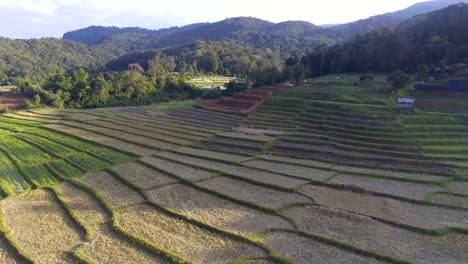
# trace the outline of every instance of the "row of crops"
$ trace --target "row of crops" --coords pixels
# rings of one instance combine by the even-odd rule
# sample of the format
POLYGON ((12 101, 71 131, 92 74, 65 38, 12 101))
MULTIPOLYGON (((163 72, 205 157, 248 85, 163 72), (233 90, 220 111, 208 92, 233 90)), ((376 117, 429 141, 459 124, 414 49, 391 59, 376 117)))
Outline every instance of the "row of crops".
POLYGON ((43 123, 17 119, 1 116, 0 121, 0 169, 1 173, 0 186, 1 191, 4 196, 23 192, 35 188, 47 186, 53 186, 61 182, 63 178, 72 178, 80 175, 87 171, 103 169, 115 163, 124 161, 134 158, 129 155, 66 135, 49 130, 42 127, 43 123))

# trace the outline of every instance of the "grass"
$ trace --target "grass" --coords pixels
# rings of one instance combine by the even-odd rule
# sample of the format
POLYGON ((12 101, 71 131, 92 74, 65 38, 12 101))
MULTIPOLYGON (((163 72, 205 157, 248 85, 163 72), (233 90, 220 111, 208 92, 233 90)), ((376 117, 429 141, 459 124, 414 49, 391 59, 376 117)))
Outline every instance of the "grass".
MULTIPOLYGON (((355 82, 355 81, 359 81, 360 77, 364 74, 331 74, 309 80, 310 83, 346 83, 351 84, 355 82)), ((379 83, 385 83, 388 75, 384 74, 373 74, 374 78, 374 82, 379 83)))
POLYGON ((163 110, 176 109, 180 109, 193 108, 197 106, 197 102, 193 100, 186 100, 184 101, 169 102, 163 103, 153 104, 148 106, 144 106, 143 109, 154 110, 163 110))

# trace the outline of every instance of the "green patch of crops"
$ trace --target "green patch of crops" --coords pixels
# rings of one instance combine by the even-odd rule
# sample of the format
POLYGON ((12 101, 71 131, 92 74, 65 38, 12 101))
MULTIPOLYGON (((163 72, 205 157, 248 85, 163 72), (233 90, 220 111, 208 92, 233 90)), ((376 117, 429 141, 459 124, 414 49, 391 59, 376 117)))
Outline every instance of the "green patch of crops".
POLYGON ((13 164, 9 160, 9 159, 5 154, 0 151, 0 185, 1 189, 4 194, 9 195, 15 194, 29 189, 30 187, 20 174, 15 168, 13 164))
POLYGON ((84 170, 85 171, 90 171, 103 169, 108 168, 110 164, 97 158, 85 153, 79 153, 70 156, 66 159, 76 166, 84 170))
POLYGON ((75 167, 65 160, 59 159, 60 160, 55 160, 48 163, 47 166, 53 171, 61 177, 66 178, 71 178, 79 176, 82 174, 82 171, 75 167))
POLYGON ((10 156, 12 160, 13 160, 19 165, 28 165, 41 164, 51 160, 51 157, 47 154, 40 150, 25 142, 15 138, 11 137, 6 140, 2 141, 1 145, 0 150, 2 150, 10 156))
POLYGON ((37 186, 40 187, 53 186, 59 183, 59 182, 52 174, 44 165, 34 165, 32 166, 25 166, 21 167, 22 175, 29 181, 33 183, 37 186))
POLYGON ((25 139, 33 142, 40 145, 50 151, 62 157, 68 156, 72 154, 77 153, 74 150, 62 144, 60 144, 42 137, 36 135, 25 133, 19 133, 18 136, 25 139))
POLYGON ((33 131, 33 136, 37 138, 42 138, 47 137, 47 141, 56 143, 62 146, 70 151, 70 147, 69 149, 68 146, 75 149, 80 150, 84 152, 88 152, 105 160, 113 163, 117 163, 130 160, 132 157, 117 151, 86 142, 75 138, 58 133, 47 130, 40 129, 33 131))

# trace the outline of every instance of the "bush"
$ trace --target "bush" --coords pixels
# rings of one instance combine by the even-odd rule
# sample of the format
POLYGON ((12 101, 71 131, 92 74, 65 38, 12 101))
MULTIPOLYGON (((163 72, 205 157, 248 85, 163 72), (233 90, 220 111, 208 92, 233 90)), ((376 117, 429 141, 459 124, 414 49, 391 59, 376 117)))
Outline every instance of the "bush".
POLYGON ((410 82, 410 77, 402 71, 398 70, 400 71, 396 71, 393 73, 387 78, 387 82, 397 89, 401 89, 407 86, 410 82))
POLYGON ((231 81, 227 84, 225 91, 224 89, 223 94, 225 96, 231 96, 235 93, 237 93, 245 90, 249 88, 249 84, 245 82, 231 81))

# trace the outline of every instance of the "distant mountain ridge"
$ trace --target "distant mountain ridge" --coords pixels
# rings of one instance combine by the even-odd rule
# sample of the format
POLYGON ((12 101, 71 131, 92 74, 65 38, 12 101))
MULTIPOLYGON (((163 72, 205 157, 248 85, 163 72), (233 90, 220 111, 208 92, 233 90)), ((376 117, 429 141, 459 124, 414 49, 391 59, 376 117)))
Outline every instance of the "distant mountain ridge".
POLYGON ((279 23, 274 23, 251 17, 235 17, 212 23, 206 23, 153 31, 138 28, 134 30, 130 28, 122 29, 111 28, 106 32, 105 28, 99 27, 92 27, 65 34, 64 39, 86 43, 94 43, 90 45, 99 47, 118 56, 142 50, 177 47, 187 45, 197 41, 227 41, 258 49, 270 49, 279 53, 284 57, 307 52, 312 49, 321 41, 332 43, 343 39, 338 32, 327 30, 308 22, 302 21, 287 21, 279 23))
POLYGON ((463 2, 468 3, 468 0, 432 0, 434 1, 429 1, 417 3, 407 8, 397 11, 375 16, 344 24, 328 27, 328 29, 335 30, 344 34, 350 37, 359 34, 364 34, 376 29, 384 27, 394 26, 415 16, 431 12, 445 8, 449 6, 463 2))

